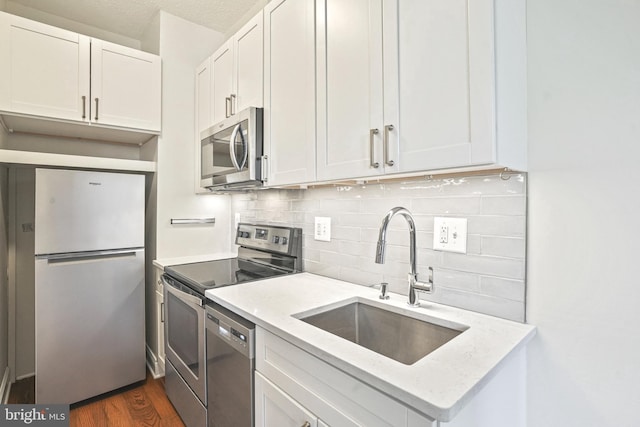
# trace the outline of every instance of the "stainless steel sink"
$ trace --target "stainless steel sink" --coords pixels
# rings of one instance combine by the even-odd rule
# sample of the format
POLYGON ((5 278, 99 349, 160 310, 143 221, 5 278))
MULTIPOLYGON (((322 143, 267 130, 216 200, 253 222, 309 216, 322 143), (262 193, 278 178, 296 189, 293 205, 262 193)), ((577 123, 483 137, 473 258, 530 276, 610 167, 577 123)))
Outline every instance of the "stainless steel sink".
POLYGON ((420 320, 360 302, 354 302, 346 305, 316 314, 300 318, 300 320, 404 364, 411 365, 463 332, 464 331, 449 328, 420 320))

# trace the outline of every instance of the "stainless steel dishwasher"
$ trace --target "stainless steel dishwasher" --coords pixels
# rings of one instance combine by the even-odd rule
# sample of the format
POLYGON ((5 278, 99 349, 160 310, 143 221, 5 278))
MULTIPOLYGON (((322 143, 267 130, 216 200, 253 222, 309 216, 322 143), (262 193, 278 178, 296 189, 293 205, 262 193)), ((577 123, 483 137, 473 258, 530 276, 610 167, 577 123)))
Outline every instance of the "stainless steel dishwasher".
POLYGON ((208 427, 252 427, 254 423, 253 397, 254 393, 254 341, 255 325, 243 318, 219 305, 209 302, 206 307, 207 389, 208 427))

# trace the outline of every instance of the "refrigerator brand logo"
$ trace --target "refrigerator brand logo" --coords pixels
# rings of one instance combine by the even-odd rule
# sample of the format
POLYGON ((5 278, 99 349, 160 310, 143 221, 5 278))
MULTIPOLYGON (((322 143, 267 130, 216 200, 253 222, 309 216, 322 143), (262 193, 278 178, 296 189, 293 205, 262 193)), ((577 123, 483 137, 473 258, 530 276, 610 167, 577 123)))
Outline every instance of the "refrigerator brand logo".
POLYGON ((98 182, 89 182, 89 184, 95 186, 99 186, 103 184, 99 182, 98 182))
POLYGON ((11 404, 7 405, 2 405, 3 409, 0 418, 0 426, 38 425, 43 426, 69 426, 69 405, 22 405, 11 404))

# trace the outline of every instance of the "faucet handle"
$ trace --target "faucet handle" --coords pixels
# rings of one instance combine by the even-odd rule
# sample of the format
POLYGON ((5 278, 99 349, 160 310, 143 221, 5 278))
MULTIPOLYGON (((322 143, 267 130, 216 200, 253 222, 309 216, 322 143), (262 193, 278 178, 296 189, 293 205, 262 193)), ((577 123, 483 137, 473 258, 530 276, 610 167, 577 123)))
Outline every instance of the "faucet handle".
POLYGON ((389 299, 389 295, 388 297, 387 292, 388 283, 386 282, 381 282, 380 285, 380 290, 381 292, 379 296, 379 299, 385 300, 389 299))

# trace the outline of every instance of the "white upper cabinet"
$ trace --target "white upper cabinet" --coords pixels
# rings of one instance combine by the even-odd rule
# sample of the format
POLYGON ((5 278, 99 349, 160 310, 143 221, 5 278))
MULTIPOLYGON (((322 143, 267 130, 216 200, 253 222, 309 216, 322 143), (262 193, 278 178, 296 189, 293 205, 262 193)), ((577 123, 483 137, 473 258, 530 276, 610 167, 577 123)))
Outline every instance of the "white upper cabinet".
MULTIPOLYGON (((88 37, 16 16, 0 12, 0 111, 5 114, 105 126, 159 134, 161 128, 161 60, 158 56, 88 37)), ((55 125, 56 134, 64 134, 59 125, 55 125)), ((37 130, 46 133, 47 129, 40 123, 37 130)))
POLYGON ((317 12, 318 42, 317 71, 318 87, 317 180, 365 177, 396 173, 430 171, 441 169, 503 167, 526 170, 526 50, 524 1, 464 0, 319 0, 321 4, 317 12))
POLYGON ((264 151, 268 158, 267 185, 276 186, 314 182, 315 178, 316 140, 315 51, 315 14, 316 2, 312 0, 274 0, 264 8, 265 29, 264 100, 264 151))
MULTIPOLYGON (((376 175, 397 170, 397 165, 385 165, 382 150, 383 128, 385 124, 383 108, 383 33, 382 0, 318 0, 317 14, 318 42, 317 62, 318 94, 317 169, 318 180, 324 180, 376 175)), ((389 158, 397 159, 397 150, 393 155, 389 152, 389 158)))
POLYGON ((93 39, 91 43, 91 121, 102 124, 149 130, 160 132, 161 128, 161 62, 159 56, 125 47, 104 41, 93 39))
POLYGON ((234 53, 234 85, 233 114, 249 107, 263 107, 263 42, 264 38, 263 31, 263 12, 261 11, 255 17, 241 28, 235 35, 233 39, 234 53))
POLYGON ((232 112, 233 78, 233 47, 232 40, 228 40, 211 56, 211 71, 212 75, 211 92, 211 96, 212 120, 210 126, 223 120, 231 116, 232 112))
POLYGON ((399 170, 409 172, 495 163, 494 151, 495 133, 495 113, 493 0, 426 0, 420 1, 397 0, 386 2, 384 6, 385 44, 385 119, 395 127, 391 137, 399 152, 399 170))
POLYGON ((212 86, 211 84, 212 125, 248 107, 262 107, 263 103, 263 15, 262 10, 244 26, 229 40, 216 51, 211 58, 212 86))
POLYGON ((90 58, 90 39, 82 35, 4 13, 0 13, 0 111, 10 112, 77 121, 89 121, 90 76, 89 72, 90 58))
POLYGON ((196 92, 195 96, 196 128, 196 135, 197 145, 200 146, 200 132, 204 131, 213 124, 211 88, 212 81, 211 74, 211 57, 208 57, 201 65, 196 68, 195 79, 196 92))

